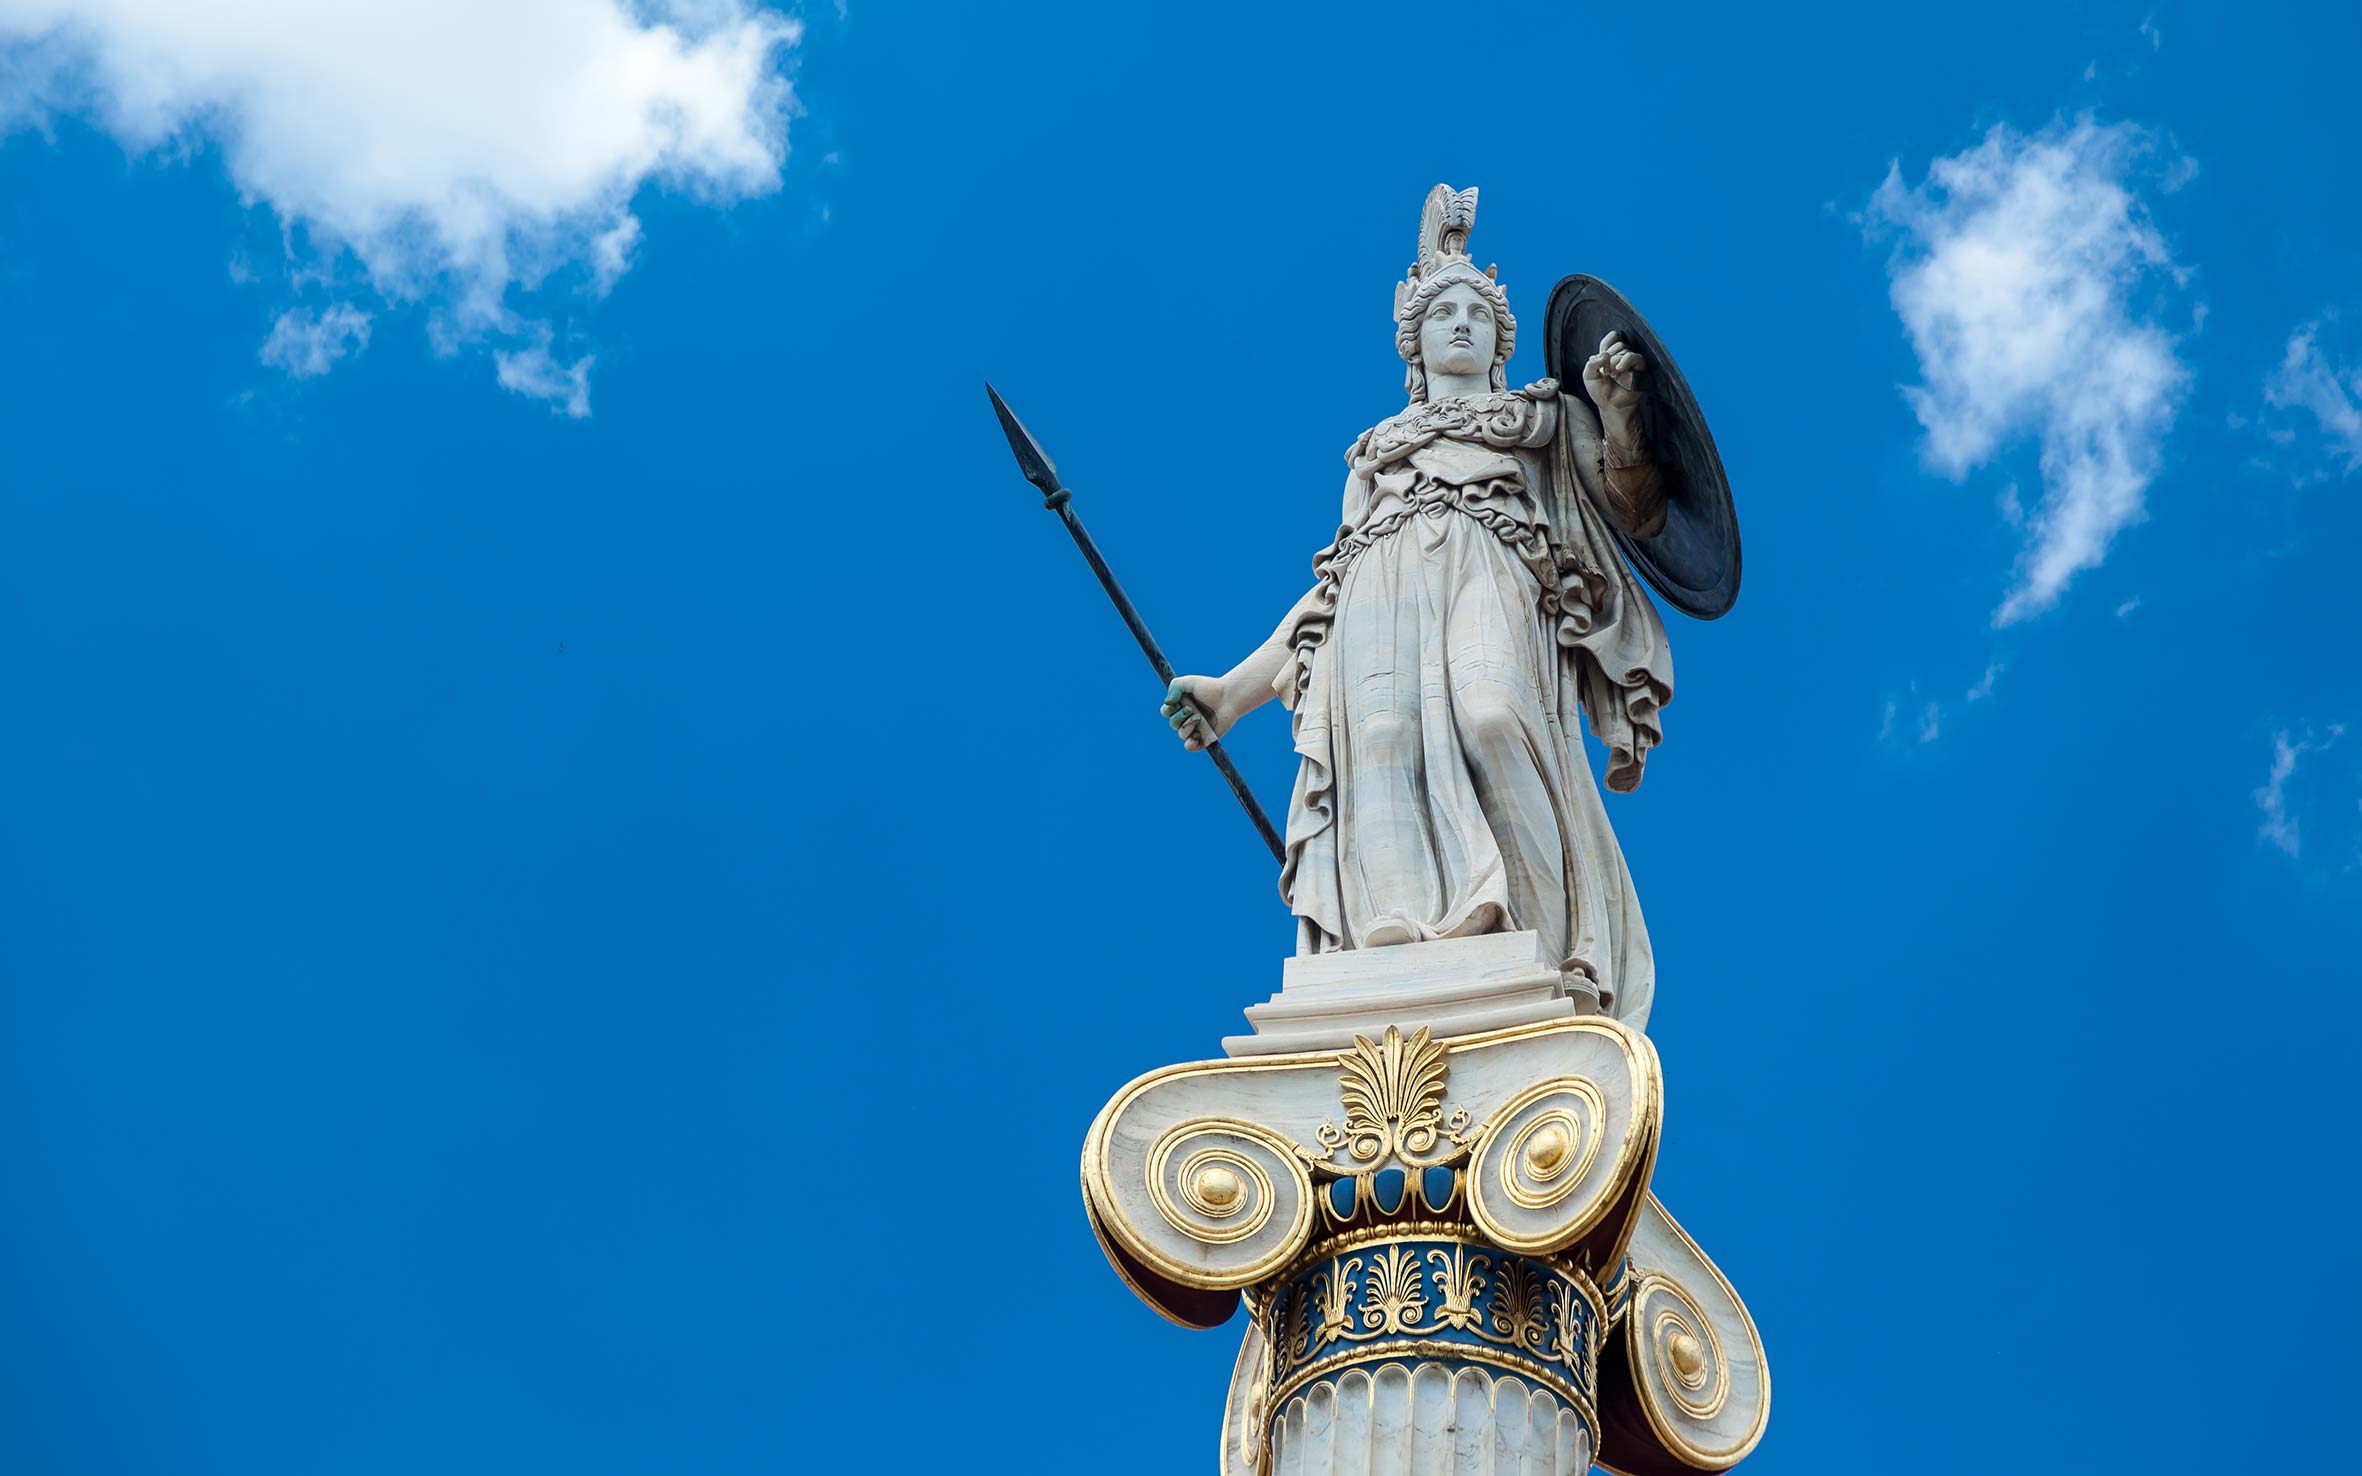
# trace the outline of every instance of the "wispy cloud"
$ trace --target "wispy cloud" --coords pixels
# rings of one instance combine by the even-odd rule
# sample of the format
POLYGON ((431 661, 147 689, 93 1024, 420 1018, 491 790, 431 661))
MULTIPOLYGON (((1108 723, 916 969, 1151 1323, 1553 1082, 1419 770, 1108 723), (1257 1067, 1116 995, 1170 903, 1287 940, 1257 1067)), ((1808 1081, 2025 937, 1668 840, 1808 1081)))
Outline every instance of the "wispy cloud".
MULTIPOLYGON (((2328 319, 2316 319, 2299 326, 2287 341, 2281 362, 2266 380, 2263 397, 2268 406, 2281 410, 2300 410, 2311 416, 2315 432, 2330 455, 2342 461, 2341 475, 2350 476, 2362 468, 2362 371, 2342 363, 2322 348, 2319 337, 2328 319)), ((2266 434, 2285 445, 2297 439, 2288 427, 2271 427, 2266 434)))
POLYGON ((591 239, 588 255, 595 292, 604 297, 628 268, 642 236, 642 226, 636 216, 626 214, 591 239))
POLYGON ((2261 814, 2258 837, 2293 858, 2300 856, 2302 841, 2300 817, 2293 813, 2288 788, 2304 758, 2330 749, 2343 733, 2343 725, 2330 726, 2327 738, 2316 741, 2309 732, 2299 739, 2285 729, 2273 733, 2273 754, 2265 785, 2251 792, 2261 814))
POLYGON ((1933 700, 1921 701, 1918 682, 1911 682, 1903 699, 1890 698, 1884 702, 1877 738, 1881 744, 1897 738, 1906 725, 1915 742, 1922 744, 1934 742, 1941 734, 1941 705, 1933 700))
POLYGON ((1906 184, 1898 162, 1871 198, 1865 222, 1873 238, 1892 237, 1891 299, 1914 348, 1923 382, 1903 391, 1925 433, 1925 455, 1937 471, 1960 480, 2010 445, 2031 438, 2040 448, 2042 500, 2023 520, 2026 545, 2012 586, 1993 619, 2004 626, 2052 608, 2075 574, 2100 564, 2117 532, 2144 516, 2145 498, 2188 376, 2172 336, 2144 306, 2144 298, 2182 278, 2138 191, 2146 184, 2169 190, 2187 175, 2186 161, 2162 165, 2150 135, 2127 124, 2104 125, 2086 117, 2029 135, 1997 126, 1974 148, 1933 162, 1921 184, 1906 184))
POLYGON ((1965 693, 1965 700, 1972 703, 1984 700, 1992 695, 1998 678, 2004 670, 2003 663, 1996 662, 1988 664, 1979 680, 1965 693))
POLYGON ((744 0, 539 0, 531 6, 484 5, 475 0, 254 0, 228 7, 173 0, 0 0, 0 133, 69 111, 90 116, 135 152, 204 140, 214 145, 240 195, 273 211, 290 243, 286 287, 297 293, 319 278, 359 276, 385 302, 426 305, 438 346, 480 343, 530 359, 547 313, 549 291, 601 295, 627 267, 640 232, 633 196, 653 183, 719 203, 777 188, 794 101, 783 68, 800 35, 797 21, 744 0))
POLYGON ((316 312, 299 306, 280 314, 259 353, 262 361, 300 379, 325 374, 337 361, 364 350, 370 337, 371 315, 346 302, 336 302, 316 312))
POLYGON ((589 416, 588 378, 594 356, 583 355, 568 363, 560 361, 552 352, 550 335, 545 330, 538 340, 520 349, 495 351, 496 372, 501 385, 529 397, 549 402, 553 408, 574 419, 589 416))

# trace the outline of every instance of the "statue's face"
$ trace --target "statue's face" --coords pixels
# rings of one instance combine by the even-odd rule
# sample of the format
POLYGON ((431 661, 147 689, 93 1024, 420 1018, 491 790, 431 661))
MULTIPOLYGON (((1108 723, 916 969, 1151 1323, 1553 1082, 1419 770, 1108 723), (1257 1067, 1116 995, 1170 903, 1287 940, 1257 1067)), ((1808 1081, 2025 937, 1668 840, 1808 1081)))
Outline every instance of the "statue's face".
POLYGON ((1423 364, 1430 374, 1472 375, 1489 373, 1496 353, 1498 327, 1491 307, 1474 287, 1457 282, 1438 295, 1429 305, 1420 328, 1420 348, 1423 364))

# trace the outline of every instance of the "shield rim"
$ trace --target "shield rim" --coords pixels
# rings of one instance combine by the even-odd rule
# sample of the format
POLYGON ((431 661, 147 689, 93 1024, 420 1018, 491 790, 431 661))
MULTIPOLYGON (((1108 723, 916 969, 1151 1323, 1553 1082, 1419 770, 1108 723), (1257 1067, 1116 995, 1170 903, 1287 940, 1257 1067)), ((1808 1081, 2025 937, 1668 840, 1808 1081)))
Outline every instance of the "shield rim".
POLYGON ((1553 288, 1545 310, 1545 358, 1551 372, 1559 378, 1563 392, 1572 392, 1597 411, 1581 375, 1581 360, 1564 359, 1566 329, 1584 287, 1629 321, 1628 334, 1636 329, 1658 385, 1651 390, 1661 399, 1677 398, 1686 405, 1713 474, 1714 489, 1727 518, 1730 534, 1727 568, 1723 578, 1704 590, 1683 584, 1659 566, 1647 551, 1651 540, 1637 539, 1610 524, 1611 533, 1630 564, 1661 597, 1683 613, 1704 621, 1720 618, 1736 604, 1743 567, 1739 522, 1727 475, 1702 408, 1660 336, 1624 295, 1604 280, 1581 272, 1562 278, 1553 288))

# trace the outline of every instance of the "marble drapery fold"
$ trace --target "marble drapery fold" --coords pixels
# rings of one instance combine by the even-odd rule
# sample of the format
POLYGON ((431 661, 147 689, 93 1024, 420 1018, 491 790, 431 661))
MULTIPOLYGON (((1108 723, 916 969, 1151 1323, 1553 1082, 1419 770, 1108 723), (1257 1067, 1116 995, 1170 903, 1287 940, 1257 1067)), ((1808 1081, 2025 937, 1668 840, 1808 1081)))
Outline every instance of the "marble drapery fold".
POLYGON ((1302 761, 1287 823, 1281 890, 1299 921, 1299 952, 1319 952, 1516 929, 1537 930, 1567 973, 1588 981, 1609 1014, 1643 1027, 1653 995, 1654 960, 1630 877, 1594 782, 1578 724, 1584 719, 1608 750, 1607 785, 1622 792, 1637 787, 1673 683, 1663 624, 1617 555, 1601 510, 1597 418, 1547 380, 1526 390, 1418 403, 1355 440, 1337 537, 1315 558, 1316 583, 1280 629, 1291 658, 1276 680, 1302 761))

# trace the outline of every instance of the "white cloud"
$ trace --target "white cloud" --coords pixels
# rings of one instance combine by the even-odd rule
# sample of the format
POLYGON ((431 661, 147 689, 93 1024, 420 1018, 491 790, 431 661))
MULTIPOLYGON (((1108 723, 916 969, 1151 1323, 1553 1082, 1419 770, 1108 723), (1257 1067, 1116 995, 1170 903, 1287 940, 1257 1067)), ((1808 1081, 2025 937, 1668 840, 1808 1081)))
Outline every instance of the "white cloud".
POLYGON ((346 302, 336 302, 316 313, 303 307, 291 308, 279 316, 260 352, 261 360, 299 379, 325 374, 337 361, 365 349, 370 335, 371 315, 346 302))
POLYGON ((571 270, 601 293, 627 268, 640 228, 629 202, 651 182, 720 203, 777 188, 794 100, 781 66, 801 34, 797 21, 738 0, 216 0, 0 0, 0 129, 67 111, 86 113, 135 152, 202 140, 215 146, 241 196, 274 212, 290 238, 357 266, 387 302, 427 304, 449 343, 489 340, 530 358, 538 331, 531 304, 512 303, 571 270))
POLYGON ((2120 602, 2115 608, 2114 617, 2120 620, 2128 618, 2142 606, 2142 597, 2137 595, 2120 602))
POLYGON ((550 402, 553 408, 577 420, 589 416, 588 375, 594 359, 586 354, 569 364, 561 363, 551 352, 550 337, 545 327, 537 340, 520 349, 495 351, 497 379, 505 387, 522 394, 550 402))
POLYGON ((1992 695, 1998 678, 2005 666, 1999 662, 1989 663, 1981 678, 1965 693, 1965 700, 1973 703, 1988 698, 1992 695))
MULTIPOLYGON (((2342 474, 2350 476, 2362 467, 2362 372, 2333 360, 2319 345, 2322 319, 2303 324, 2290 336, 2280 364, 2265 382, 2265 402, 2276 409, 2300 409, 2310 414, 2333 454, 2343 459, 2342 474)), ((2282 427, 2266 432, 2286 444, 2295 438, 2282 427)))
POLYGON ((1899 728, 1907 721, 1914 740, 1921 744, 1933 743, 1941 734, 1941 706, 1937 701, 1921 699, 1919 682, 1911 681, 1901 699, 1891 698, 1884 701, 1877 738, 1882 743, 1897 737, 1899 728))
POLYGON ((596 292, 603 297, 628 268, 642 236, 642 227, 636 216, 627 213, 591 240, 589 254, 596 292))
POLYGON ((2276 846, 2292 857, 2299 853, 2300 843, 2297 823, 2287 815, 2286 786, 2306 745, 2292 743, 2286 731, 2274 733, 2274 754, 2266 785, 2253 792, 2253 797, 2263 815, 2258 838, 2276 846))
POLYGON ((2076 573, 2100 564, 2114 535, 2143 516, 2146 490, 2159 469, 2162 443, 2188 377, 2172 337, 2138 302, 2154 285, 2181 278, 2134 188, 2156 168, 2147 135, 2128 125, 2100 125, 2087 117, 2028 136, 1997 126, 1974 148, 1933 162, 1923 183, 1908 187, 1896 165, 1872 197, 1867 219, 1874 233, 1892 233, 1891 298, 1916 353, 1923 382, 1904 391, 1926 435, 1925 456, 1939 472, 1960 480, 2016 441, 2038 442, 2044 494, 2023 524, 2028 544, 1994 624, 2009 624, 2051 608, 2076 573))
POLYGON ((2294 859, 2301 853, 2300 823, 2289 807, 2288 786, 2304 756, 2329 749, 2343 733, 2342 725, 2331 726, 2327 740, 2316 743, 2309 732, 2301 739, 2294 739, 2286 729, 2273 734, 2273 755, 2266 784, 2252 793, 2262 815, 2258 839, 2273 845, 2294 859))

